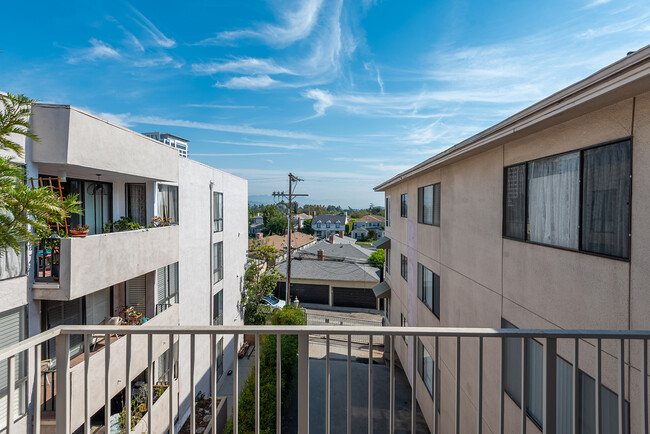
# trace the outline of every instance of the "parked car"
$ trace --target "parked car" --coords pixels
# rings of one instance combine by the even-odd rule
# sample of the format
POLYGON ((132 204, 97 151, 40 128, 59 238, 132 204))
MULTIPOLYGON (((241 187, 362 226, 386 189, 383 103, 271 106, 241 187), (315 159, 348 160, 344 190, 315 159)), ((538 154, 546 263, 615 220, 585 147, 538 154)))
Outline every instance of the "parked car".
POLYGON ((263 304, 275 309, 275 308, 282 309, 286 304, 285 300, 281 300, 272 295, 268 295, 263 297, 262 302, 263 304))

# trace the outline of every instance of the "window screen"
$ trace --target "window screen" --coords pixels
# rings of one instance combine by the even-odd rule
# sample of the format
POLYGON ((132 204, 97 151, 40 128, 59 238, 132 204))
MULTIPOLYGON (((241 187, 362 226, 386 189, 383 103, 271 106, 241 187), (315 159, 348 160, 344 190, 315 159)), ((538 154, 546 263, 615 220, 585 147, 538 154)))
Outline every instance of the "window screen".
POLYGON ((418 262, 418 280, 417 289, 418 298, 440 319, 440 280, 439 276, 418 262))
POLYGON ((591 252, 624 258, 629 258, 630 228, 631 151, 630 140, 619 143, 590 149, 583 151, 583 196, 582 235, 582 249, 591 252))
POLYGON ((401 217, 407 217, 408 215, 408 194, 402 194, 401 197, 401 217))
POLYGON ((524 240, 526 236, 526 164, 519 165, 506 168, 504 175, 505 180, 504 185, 504 236, 524 240))
POLYGON ((420 339, 418 339, 418 356, 417 365, 418 371, 430 395, 433 397, 433 383, 434 365, 433 360, 430 354, 425 347, 420 339))

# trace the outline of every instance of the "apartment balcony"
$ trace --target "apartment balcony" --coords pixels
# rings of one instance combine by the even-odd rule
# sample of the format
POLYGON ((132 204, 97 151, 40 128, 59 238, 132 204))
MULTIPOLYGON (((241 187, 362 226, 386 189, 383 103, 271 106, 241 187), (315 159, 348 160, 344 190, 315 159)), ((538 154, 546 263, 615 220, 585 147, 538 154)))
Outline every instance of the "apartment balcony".
POLYGON ((136 178, 172 182, 178 182, 178 151, 155 140, 109 122, 71 106, 47 104, 34 104, 32 108, 33 112, 33 131, 42 138, 41 143, 33 144, 32 161, 38 164, 40 173, 56 174, 60 171, 65 171, 74 176, 77 170, 85 170, 89 176, 96 173, 129 175, 136 178))
POLYGON ((174 225, 163 227, 92 235, 81 238, 62 238, 55 241, 51 239, 39 249, 35 281, 32 286, 35 299, 68 301, 94 292, 142 275, 178 261, 179 251, 179 226, 174 225))
MULTIPOLYGON (((90 389, 96 394, 96 386, 133 377, 129 368, 135 362, 148 366, 148 432, 174 432, 178 415, 170 404, 154 407, 151 389, 153 383, 154 341, 188 337, 191 363, 187 363, 191 385, 200 377, 209 373, 213 390, 223 394, 216 381, 215 351, 197 351, 196 342, 204 336, 224 335, 253 336, 256 349, 263 335, 298 335, 296 432, 360 432, 360 423, 369 432, 422 432, 424 428, 417 421, 426 415, 428 429, 434 432, 584 432, 579 395, 591 391, 594 404, 589 410, 596 415, 594 432, 648 432, 647 348, 648 331, 613 331, 432 328, 416 327, 272 326, 214 326, 176 327, 151 325, 143 327, 63 326, 30 338, 0 351, 0 363, 7 359, 9 385, 16 385, 15 367, 22 352, 27 352, 27 363, 38 363, 33 356, 47 339, 56 338, 58 372, 65 381, 58 381, 56 387, 56 433, 70 433, 74 418, 82 418, 88 424, 92 409, 88 408, 90 389), (530 338, 543 345, 543 354, 539 361, 542 374, 533 384, 521 378, 522 406, 513 408, 504 390, 507 373, 500 355, 505 350, 508 340, 522 342, 530 338), (102 373, 76 372, 69 362, 71 337, 80 334, 127 335, 116 342, 124 345, 118 352, 115 341, 106 346, 104 360, 95 365, 102 373), (387 336, 387 381, 377 382, 380 370, 374 362, 352 368, 350 343, 346 359, 331 360, 331 344, 336 340, 345 343, 360 335, 369 336, 368 361, 379 358, 373 350, 372 336, 387 336), (418 357, 419 345, 412 345, 416 339, 430 339, 441 346, 431 358, 434 367, 431 386, 423 387, 418 357), (408 343, 408 353, 399 356, 410 379, 410 409, 403 409, 404 395, 396 400, 399 342, 408 343), (534 387, 540 392, 538 404, 543 415, 535 426, 531 421, 527 398, 534 387), (318 354, 311 354, 310 337, 325 335, 325 350, 317 365, 318 354), (578 376, 585 369, 593 372, 594 388, 583 390, 578 376), (568 376, 558 368, 561 354, 575 363, 568 376), (605 384, 617 393, 613 412, 607 410, 613 403, 601 393, 605 384), (609 421, 617 421, 614 427, 601 425, 606 413, 609 421), (209 365, 206 372, 195 372, 197 366, 209 365), (358 375, 360 366, 368 376, 358 375)), ((260 354, 254 351, 254 409, 255 433, 260 431, 260 408, 268 404, 260 393, 260 354)), ((240 366, 237 356, 238 347, 234 346, 232 401, 238 403, 240 366)), ((6 415, 10 432, 17 432, 14 413, 16 395, 9 394, 7 409, 13 409, 6 415)), ((107 410, 105 424, 109 425, 112 391, 99 398, 107 410)), ((193 406, 189 406, 190 433, 196 433, 197 417, 193 406)), ((28 393, 29 404, 39 409, 41 396, 37 393, 28 393)), ((529 353, 523 350, 520 361, 522 367, 529 366, 529 353)), ((238 432, 238 406, 233 406, 234 432, 238 432)), ((178 392, 176 382, 169 383, 169 397, 178 392)), ((41 386, 39 375, 29 381, 38 391, 41 386)), ((276 414, 281 415, 282 403, 277 399, 276 414)), ((277 344, 276 350, 279 361, 283 346, 277 344)), ((276 375, 277 397, 282 384, 276 375)), ((126 419, 130 420, 130 406, 126 406, 126 419)), ((39 433, 38 412, 34 432, 39 433)), ((280 432, 281 420, 278 416, 276 431, 280 432)), ((195 395, 196 390, 190 385, 190 393, 195 395)), ((125 402, 130 402, 130 387, 125 402)))

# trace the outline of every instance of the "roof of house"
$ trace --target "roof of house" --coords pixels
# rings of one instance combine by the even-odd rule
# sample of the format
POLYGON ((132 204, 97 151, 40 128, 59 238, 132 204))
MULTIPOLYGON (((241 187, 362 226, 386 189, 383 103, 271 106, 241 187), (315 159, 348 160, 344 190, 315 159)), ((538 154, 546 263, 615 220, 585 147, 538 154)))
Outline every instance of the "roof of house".
MULTIPOLYGON (((276 250, 281 251, 285 251, 287 243, 287 235, 272 235, 263 238, 262 241, 269 245, 273 246, 276 250)), ((300 232, 292 232, 291 239, 292 248, 295 249, 316 240, 314 236, 310 235, 300 232)))
POLYGON ((299 218, 304 221, 304 220, 308 220, 312 219, 312 216, 308 214, 304 213, 299 213, 301 214, 296 214, 292 216, 292 219, 296 219, 297 220, 299 218))
POLYGON ((295 253, 293 257, 308 259, 317 259, 319 250, 324 250, 325 259, 349 259, 361 262, 365 262, 373 252, 366 248, 353 244, 332 244, 324 240, 320 241, 307 247, 300 251, 295 253))
MULTIPOLYGON (((359 282, 379 282, 379 269, 368 265, 346 262, 326 261, 298 260, 294 259, 291 263, 291 277, 295 279, 312 280, 329 280, 359 282)), ((277 265, 278 272, 286 274, 287 265, 285 261, 277 265)))
POLYGON ((368 232, 368 229, 364 227, 358 227, 354 229, 350 232, 368 232))
POLYGON ((313 226, 319 221, 323 221, 321 222, 325 223, 329 220, 332 223, 336 223, 338 220, 341 224, 345 224, 346 216, 344 215, 336 215, 327 214, 323 215, 317 215, 312 218, 312 226, 313 226))
POLYGON ((383 191, 400 182, 465 157, 482 152, 490 148, 528 135, 629 98, 646 91, 650 82, 650 44, 605 67, 586 78, 567 87, 532 105, 506 119, 428 159, 398 174, 375 187, 374 191, 383 191))
POLYGON ((385 218, 381 216, 377 215, 366 215, 356 220, 356 222, 384 222, 385 218))
POLYGON ((357 240, 353 238, 345 236, 341 237, 337 234, 335 234, 334 237, 334 243, 332 244, 356 244, 357 240))

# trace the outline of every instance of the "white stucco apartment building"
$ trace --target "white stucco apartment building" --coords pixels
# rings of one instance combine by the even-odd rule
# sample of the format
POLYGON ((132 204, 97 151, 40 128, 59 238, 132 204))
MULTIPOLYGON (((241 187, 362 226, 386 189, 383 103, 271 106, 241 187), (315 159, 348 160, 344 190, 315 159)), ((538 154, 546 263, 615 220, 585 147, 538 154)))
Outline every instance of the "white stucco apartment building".
MULTIPOLYGON (((390 288, 390 324, 395 326, 545 329, 650 330, 650 217, 650 47, 644 48, 375 187, 386 195, 386 238, 377 242, 386 249, 386 281, 390 288)), ((642 341, 606 344, 599 353, 594 340, 579 339, 578 371, 572 376, 576 355, 573 341, 557 345, 557 431, 587 433, 596 432, 597 397, 601 397, 601 432, 643 432, 643 398, 642 341), (576 419, 572 419, 572 381, 576 380, 576 419), (618 387, 625 391, 617 409, 618 387), (597 394, 595 385, 602 373, 602 386, 597 394), (624 351, 623 364, 618 364, 618 351, 624 351), (619 411, 625 423, 618 426, 619 411)), ((396 350, 411 383, 416 385, 418 403, 431 429, 437 414, 439 433, 454 432, 455 414, 461 414, 459 432, 477 432, 477 340, 462 340, 462 361, 458 363, 455 339, 441 339, 437 349, 433 338, 396 339, 396 350), (461 413, 455 412, 454 395, 458 400, 461 413), (456 378, 460 377, 460 391, 455 393, 456 378)), ((483 401, 481 424, 484 432, 499 432, 500 397, 504 400, 504 432, 522 432, 522 419, 529 433, 542 432, 542 359, 546 340, 528 338, 525 343, 526 363, 522 373, 522 338, 509 338, 501 349, 498 342, 485 343, 483 401), (526 409, 522 411, 522 376, 526 389, 526 409), (499 372, 503 374, 503 387, 500 391, 499 372)))
MULTIPOLYGON (((243 324, 238 305, 246 258, 247 238, 247 181, 186 158, 179 158, 179 150, 70 106, 35 103, 31 121, 40 143, 18 137, 26 151, 24 163, 33 182, 60 184, 64 194, 79 193, 86 215, 71 217, 71 225, 88 224, 90 232, 87 237, 51 239, 41 246, 27 246, 20 257, 9 251, 0 258, 0 349, 60 324, 95 324, 119 317, 125 320, 133 307, 132 322, 147 326, 243 324), (143 229, 110 232, 111 223, 118 222, 122 216, 141 224, 143 229), (167 220, 161 227, 149 227, 154 217, 167 220)), ((83 429, 84 409, 84 370, 89 362, 91 425, 104 425, 104 345, 100 337, 92 337, 90 362, 83 356, 84 344, 81 336, 70 341, 73 352, 71 366, 71 431, 83 429)), ((190 344, 188 336, 175 337, 174 351, 169 353, 169 338, 157 335, 153 340, 154 381, 163 384, 174 381, 174 394, 160 399, 170 400, 179 422, 186 420, 195 397, 190 396, 190 344), (176 361, 173 374, 167 372, 170 354, 176 361)), ((111 344, 111 414, 118 414, 124 400, 125 383, 126 338, 122 337, 111 344)), ((19 432, 30 432, 37 409, 27 407, 27 391, 31 390, 36 367, 19 358, 17 365, 17 378, 24 379, 17 391, 18 418, 15 426, 19 432)), ((195 368, 196 391, 210 395, 210 338, 196 337, 197 354, 209 357, 197 357, 195 368)), ((147 378, 147 336, 134 336, 130 368, 132 388, 147 378)), ((214 341, 218 382, 223 381, 233 359, 233 338, 217 336, 214 341)), ((49 379, 44 381, 41 432, 53 429, 52 387, 49 379)), ((43 375, 50 375, 56 364, 54 341, 43 346, 41 355, 43 375)), ((7 414, 6 361, 0 364, 0 414, 7 414)), ((153 432, 164 432, 166 416, 154 418, 153 432)), ((3 418, 0 429, 7 424, 3 418)))

